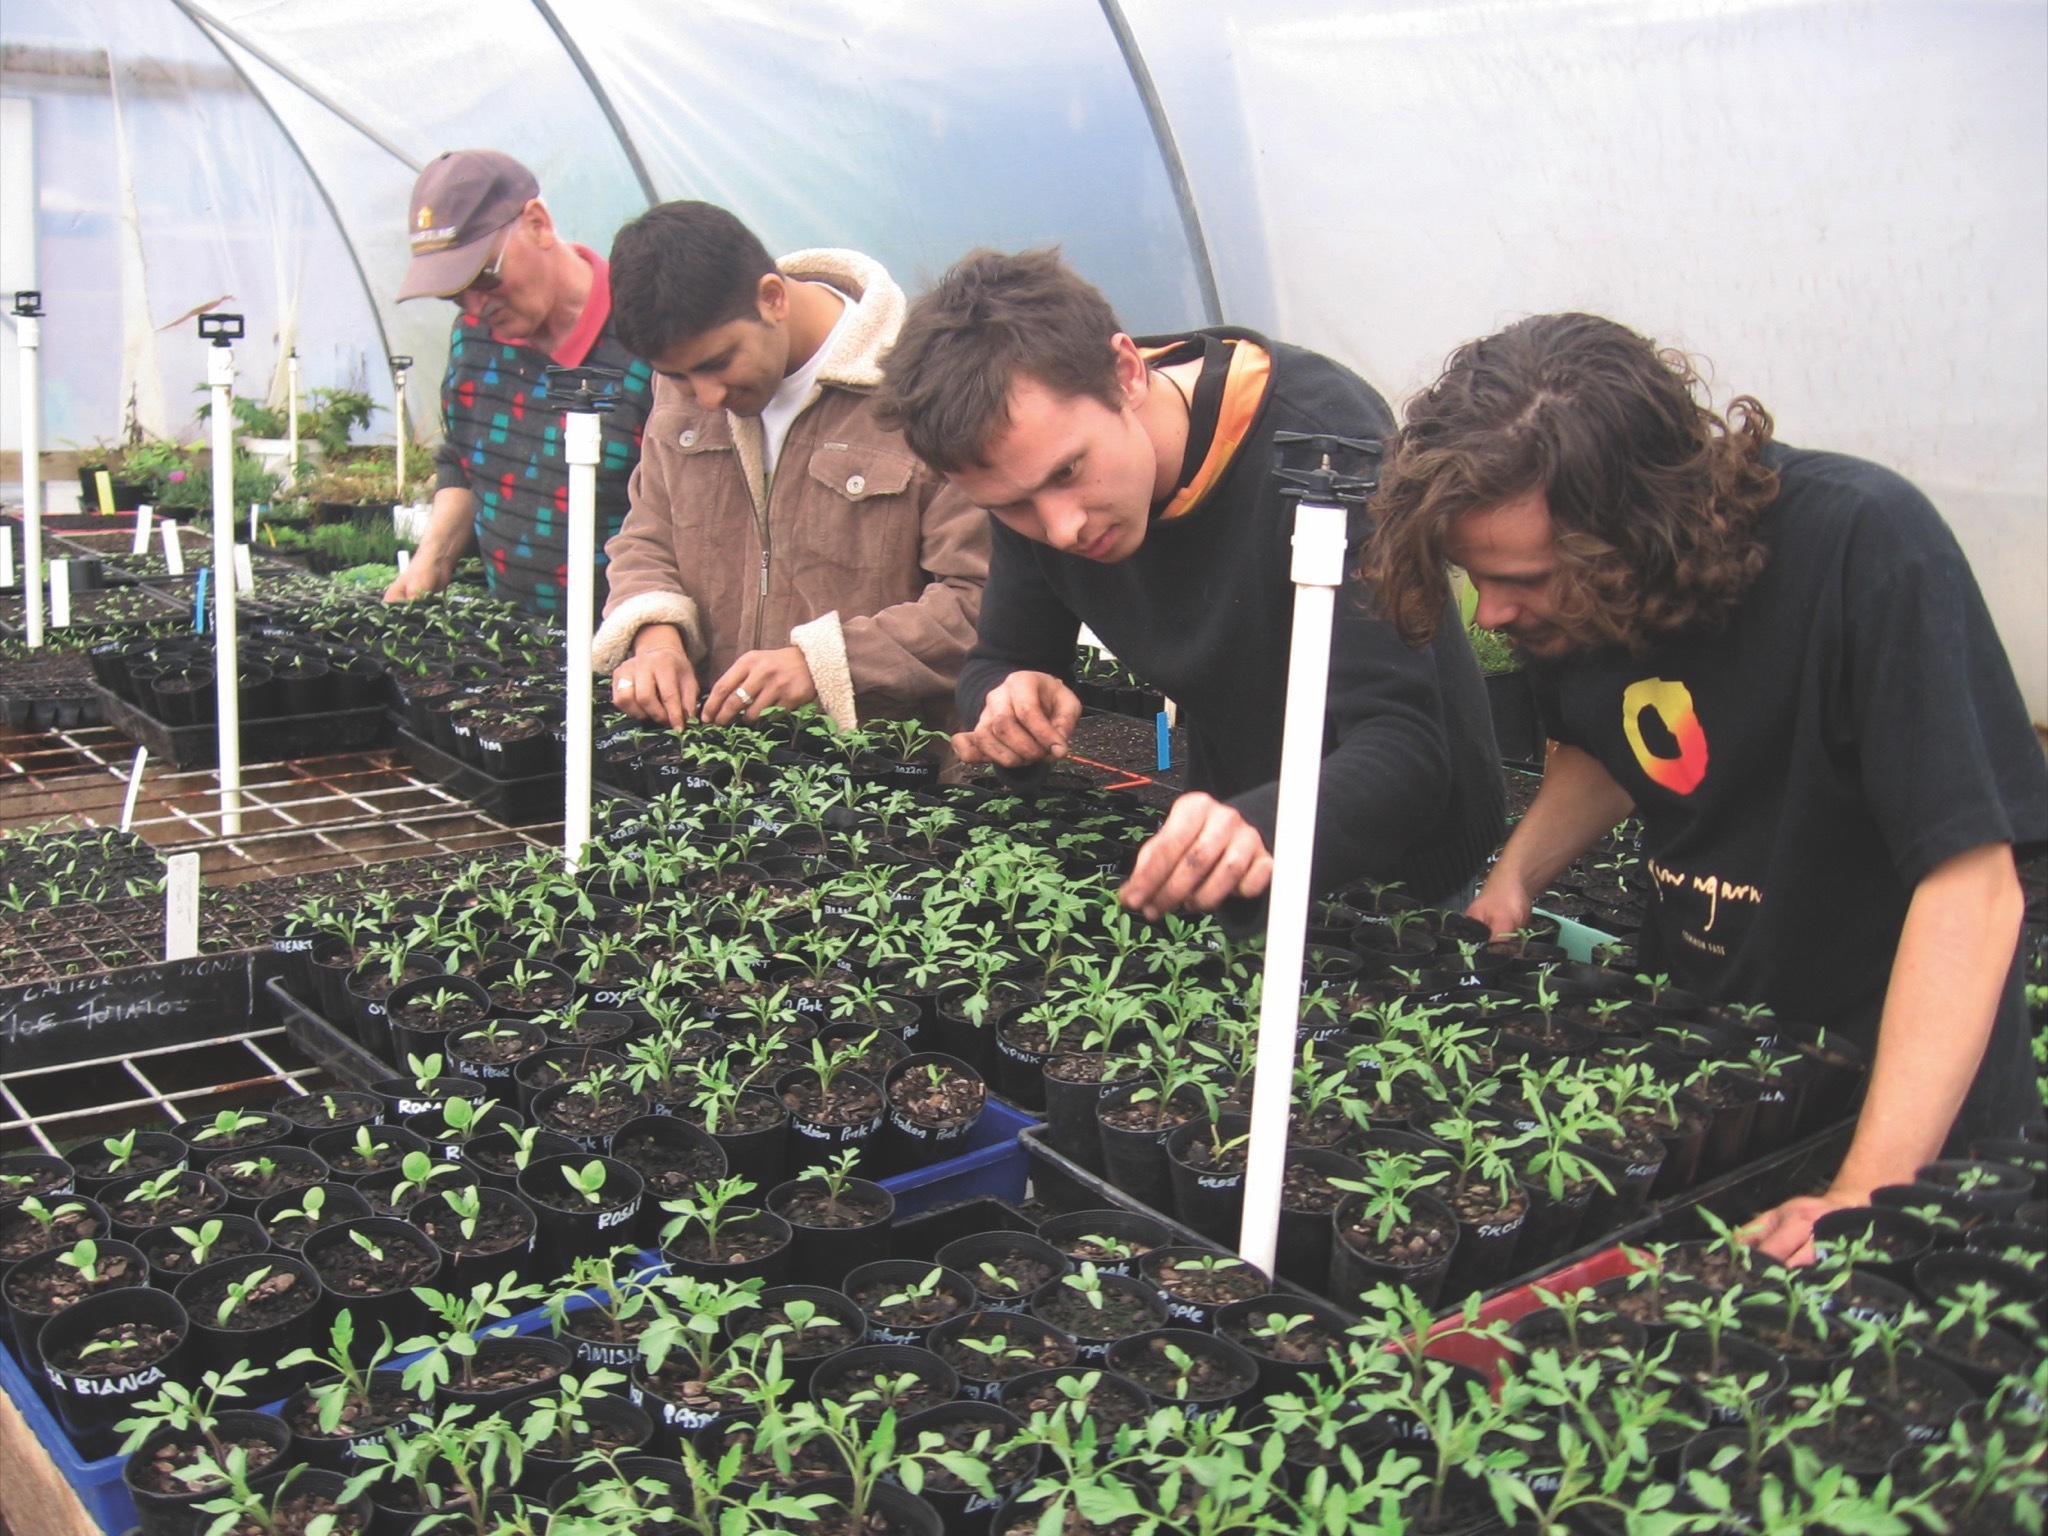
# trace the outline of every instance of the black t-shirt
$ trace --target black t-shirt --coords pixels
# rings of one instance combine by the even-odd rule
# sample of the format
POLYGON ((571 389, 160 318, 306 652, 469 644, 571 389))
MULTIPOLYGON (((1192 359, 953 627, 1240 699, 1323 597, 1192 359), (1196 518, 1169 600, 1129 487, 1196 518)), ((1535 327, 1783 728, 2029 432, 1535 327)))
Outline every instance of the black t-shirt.
MULTIPOLYGON (((1637 801, 1655 904, 1641 943, 1645 966, 1717 999, 1768 1002, 1781 1019, 1831 1025, 1872 1044, 1912 887, 1937 864, 1984 843, 2013 842, 2024 856, 2048 837, 2048 770, 2001 643, 1961 550, 1933 507, 1908 481, 1876 465, 1839 455, 1773 447, 1782 491, 1761 522, 1769 558, 1763 575, 1720 629, 1670 640, 1635 658, 1613 649, 1548 668, 1558 738, 1590 752, 1637 801)), ((2007 1134, 2040 1110, 2016 965, 1989 1049, 1954 1136, 2007 1134)))

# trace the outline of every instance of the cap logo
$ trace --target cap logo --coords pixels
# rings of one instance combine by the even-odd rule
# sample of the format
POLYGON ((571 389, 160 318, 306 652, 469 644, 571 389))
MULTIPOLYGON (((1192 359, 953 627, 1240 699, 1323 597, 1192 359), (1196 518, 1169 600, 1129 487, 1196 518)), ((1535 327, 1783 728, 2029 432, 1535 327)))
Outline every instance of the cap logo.
POLYGON ((432 224, 432 209, 428 206, 422 205, 417 214, 416 223, 417 228, 423 231, 429 229, 432 224))

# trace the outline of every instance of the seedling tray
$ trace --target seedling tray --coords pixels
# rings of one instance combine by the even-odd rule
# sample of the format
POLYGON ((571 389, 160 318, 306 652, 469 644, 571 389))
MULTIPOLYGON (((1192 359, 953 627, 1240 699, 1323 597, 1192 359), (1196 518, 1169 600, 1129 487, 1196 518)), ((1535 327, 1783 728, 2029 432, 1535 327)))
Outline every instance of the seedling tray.
MULTIPOLYGON (((358 709, 243 721, 239 735, 244 763, 289 761, 375 747, 386 743, 389 723, 383 706, 373 705, 358 709)), ((99 684, 92 685, 107 724, 149 749, 153 760, 184 770, 211 768, 218 764, 218 731, 215 723, 171 727, 99 684)))
MULTIPOLYGON (((983 1196, 1014 1202, 1024 1197, 1028 1167, 1019 1135, 1040 1123, 1032 1115, 992 1097, 967 1135, 957 1156, 879 1181, 896 1196, 898 1221, 944 1205, 983 1196)), ((363 1087, 390 1076, 393 1069, 291 995, 276 977, 265 988, 282 1017, 289 1038, 299 1050, 350 1086, 363 1087)))
POLYGON ((0 664, 0 717, 10 729, 29 731, 73 728, 100 723, 101 710, 86 661, 82 654, 68 652, 51 655, 21 658, 0 664))
MULTIPOLYGON (((1034 1194, 1048 1205, 1059 1210, 1115 1208, 1132 1211, 1163 1223, 1173 1233, 1176 1244, 1197 1246, 1219 1252, 1233 1251, 1182 1224, 1170 1213, 1159 1211, 1137 1200, 1112 1183, 1051 1147, 1042 1128, 1035 1126, 1022 1132, 1019 1139, 1029 1163, 1034 1194)), ((1540 1280, 1547 1285, 1558 1274, 1610 1248, 1636 1241, 1656 1227, 1660 1216, 1653 1209, 1626 1226, 1600 1235, 1596 1240, 1509 1279, 1481 1294, 1488 1299, 1501 1297, 1540 1280)), ((1355 1309, 1280 1277, 1274 1281, 1278 1293, 1315 1297, 1355 1320, 1355 1309)), ((1463 1306, 1463 1297, 1443 1297, 1445 1313, 1463 1306)))
MULTIPOLYGON (((72 593, 72 623, 65 628, 68 633, 96 637, 140 630, 155 624, 178 621, 189 616, 190 609, 143 587, 101 588, 72 593), (95 611, 110 597, 118 597, 123 605, 132 605, 138 610, 135 614, 109 619, 95 618, 95 611)), ((0 597, 0 638, 18 640, 26 638, 26 621, 23 598, 16 596, 0 597)))
POLYGON ((398 751, 415 771, 437 783, 450 792, 474 804, 487 815, 509 826, 523 826, 559 822, 564 814, 565 775, 558 771, 515 780, 497 779, 425 741, 402 727, 396 727, 398 751))

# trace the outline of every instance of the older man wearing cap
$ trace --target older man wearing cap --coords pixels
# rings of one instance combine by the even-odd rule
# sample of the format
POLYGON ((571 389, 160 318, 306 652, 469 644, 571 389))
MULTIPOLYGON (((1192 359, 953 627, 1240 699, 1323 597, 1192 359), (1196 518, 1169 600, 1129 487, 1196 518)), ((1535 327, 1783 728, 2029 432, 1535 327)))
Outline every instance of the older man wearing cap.
POLYGON ((542 615, 559 611, 566 587, 567 470, 559 415, 546 401, 545 370, 551 366, 603 366, 625 374, 617 407, 603 417, 603 450, 597 473, 600 568, 603 542, 622 525, 653 387, 650 367, 627 352, 612 333, 608 263, 596 253, 558 235, 531 171, 509 156, 490 150, 459 150, 440 155, 423 170, 412 193, 409 226, 413 256, 398 298, 441 297, 459 305, 441 394, 443 426, 431 520, 408 570, 385 592, 387 602, 422 596, 445 587, 457 561, 474 547, 481 552, 492 593, 542 615))

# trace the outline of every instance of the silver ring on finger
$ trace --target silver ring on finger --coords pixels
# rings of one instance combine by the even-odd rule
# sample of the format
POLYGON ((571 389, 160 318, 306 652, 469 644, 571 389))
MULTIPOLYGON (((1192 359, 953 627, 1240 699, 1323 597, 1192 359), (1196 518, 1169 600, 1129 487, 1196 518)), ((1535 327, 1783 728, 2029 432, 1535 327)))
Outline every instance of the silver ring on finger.
POLYGON ((744 708, 751 706, 753 699, 752 695, 742 685, 734 688, 734 696, 738 698, 744 708))

